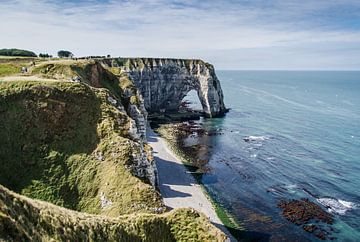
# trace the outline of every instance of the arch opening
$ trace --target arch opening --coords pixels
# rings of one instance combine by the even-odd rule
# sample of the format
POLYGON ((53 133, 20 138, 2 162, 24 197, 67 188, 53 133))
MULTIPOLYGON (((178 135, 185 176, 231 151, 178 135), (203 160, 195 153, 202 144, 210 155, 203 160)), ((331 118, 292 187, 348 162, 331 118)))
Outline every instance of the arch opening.
POLYGON ((198 112, 203 112, 203 107, 201 102, 199 98, 198 92, 194 89, 191 89, 182 99, 179 108, 179 110, 183 111, 198 112))

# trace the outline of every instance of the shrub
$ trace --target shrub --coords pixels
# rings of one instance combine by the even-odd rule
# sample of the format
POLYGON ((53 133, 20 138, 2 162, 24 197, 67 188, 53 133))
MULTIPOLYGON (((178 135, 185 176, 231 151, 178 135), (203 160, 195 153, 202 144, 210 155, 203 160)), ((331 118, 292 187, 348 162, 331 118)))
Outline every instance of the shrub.
POLYGON ((42 54, 44 53, 40 53, 39 56, 39 57, 44 58, 52 58, 52 55, 50 55, 46 53, 42 54))

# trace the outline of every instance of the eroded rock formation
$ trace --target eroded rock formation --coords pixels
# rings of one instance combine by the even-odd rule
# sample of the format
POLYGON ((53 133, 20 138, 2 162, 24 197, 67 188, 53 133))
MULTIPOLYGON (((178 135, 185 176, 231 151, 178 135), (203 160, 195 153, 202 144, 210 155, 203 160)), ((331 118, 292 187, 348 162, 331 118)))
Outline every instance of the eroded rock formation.
POLYGON ((212 117, 218 116, 224 114, 226 110, 223 99, 223 95, 220 83, 215 73, 213 66, 200 60, 171 59, 149 58, 120 58, 118 59, 106 60, 107 65, 118 67, 127 72, 140 91, 144 99, 145 107, 149 112, 170 111, 178 110, 181 102, 190 90, 196 90, 204 112, 207 116, 212 117))

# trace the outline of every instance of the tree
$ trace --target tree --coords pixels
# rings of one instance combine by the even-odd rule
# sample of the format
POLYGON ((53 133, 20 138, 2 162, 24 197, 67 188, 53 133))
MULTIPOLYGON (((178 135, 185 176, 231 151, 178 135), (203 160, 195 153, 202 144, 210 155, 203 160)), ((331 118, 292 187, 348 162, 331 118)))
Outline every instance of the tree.
POLYGON ((52 58, 52 55, 50 55, 46 53, 41 53, 40 52, 39 57, 44 58, 52 58))
POLYGON ((37 56, 34 52, 26 50, 18 49, 0 49, 0 55, 5 56, 14 56, 31 57, 37 57, 37 56))
POLYGON ((59 52, 58 50, 58 54, 57 52, 59 58, 70 58, 74 56, 72 52, 64 50, 60 50, 59 52))

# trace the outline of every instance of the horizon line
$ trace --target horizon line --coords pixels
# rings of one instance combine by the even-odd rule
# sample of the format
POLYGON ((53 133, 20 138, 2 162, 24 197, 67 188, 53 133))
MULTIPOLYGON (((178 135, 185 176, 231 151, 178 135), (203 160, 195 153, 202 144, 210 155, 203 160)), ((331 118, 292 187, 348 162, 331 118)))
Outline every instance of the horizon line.
POLYGON ((332 70, 328 69, 221 69, 215 68, 217 72, 218 71, 309 71, 307 72, 316 71, 333 72, 360 72, 360 69, 336 69, 332 70))

